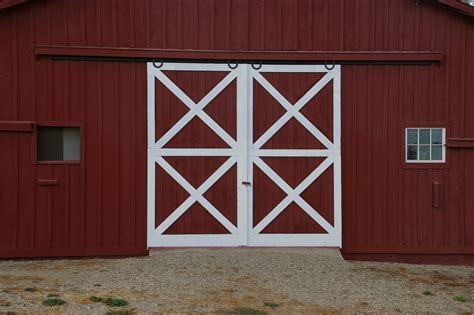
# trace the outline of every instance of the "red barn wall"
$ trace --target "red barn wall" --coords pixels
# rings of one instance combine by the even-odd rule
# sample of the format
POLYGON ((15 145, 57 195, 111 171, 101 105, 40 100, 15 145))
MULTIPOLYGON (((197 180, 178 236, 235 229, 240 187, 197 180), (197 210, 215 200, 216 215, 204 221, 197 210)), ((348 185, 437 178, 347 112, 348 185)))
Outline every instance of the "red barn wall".
POLYGON ((407 253, 440 254, 474 254, 474 149, 447 149, 447 163, 440 167, 404 165, 404 127, 415 126, 445 126, 448 138, 474 138, 474 89, 474 19, 438 7, 428 2, 409 0, 159 0, 49 0, 33 1, 0 11, 0 121, 68 122, 80 124, 83 129, 84 154, 82 163, 77 165, 34 165, 34 132, 0 132, 0 257, 31 256, 137 254, 146 253, 146 68, 144 63, 98 62, 60 62, 34 56, 34 45, 54 45, 219 50, 358 51, 444 51, 447 59, 440 66, 346 65, 342 66, 343 252, 349 254, 396 254, 407 253), (441 182, 441 203, 439 208, 432 208, 432 181, 441 182), (37 186, 36 179, 59 179, 59 186, 37 186))

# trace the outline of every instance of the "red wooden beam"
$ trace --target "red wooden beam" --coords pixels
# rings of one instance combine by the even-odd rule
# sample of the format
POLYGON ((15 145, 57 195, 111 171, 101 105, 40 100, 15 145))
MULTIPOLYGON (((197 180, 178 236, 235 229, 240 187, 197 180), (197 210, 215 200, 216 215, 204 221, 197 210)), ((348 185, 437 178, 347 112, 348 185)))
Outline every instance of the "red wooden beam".
POLYGON ((200 59, 223 60, 241 60, 256 61, 260 60, 269 61, 354 61, 356 62, 361 61, 410 62, 440 62, 444 60, 444 53, 437 51, 242 51, 220 50, 182 50, 127 48, 99 47, 57 46, 37 45, 35 48, 35 56, 89 57, 141 58, 156 59, 200 59))
POLYGON ((35 123, 30 121, 0 121, 0 132, 30 132, 34 130, 35 128, 35 123))
POLYGON ((450 148, 474 148, 474 138, 448 138, 447 140, 447 144, 446 146, 450 148))

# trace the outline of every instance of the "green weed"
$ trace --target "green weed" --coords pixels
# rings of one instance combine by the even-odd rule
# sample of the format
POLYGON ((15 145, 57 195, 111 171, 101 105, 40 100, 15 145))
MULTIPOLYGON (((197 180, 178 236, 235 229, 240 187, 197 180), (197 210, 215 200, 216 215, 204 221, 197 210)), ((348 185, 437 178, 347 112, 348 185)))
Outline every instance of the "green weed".
POLYGON ((64 300, 57 298, 49 298, 47 299, 42 301, 42 304, 45 306, 51 307, 52 306, 57 306, 64 305, 66 302, 64 300))
POLYGON ((454 296, 453 299, 455 301, 464 303, 466 301, 464 297, 465 296, 460 295, 458 296, 454 296))
POLYGON ((263 304, 267 307, 269 307, 274 310, 275 309, 279 307, 281 305, 271 302, 266 302, 263 304))

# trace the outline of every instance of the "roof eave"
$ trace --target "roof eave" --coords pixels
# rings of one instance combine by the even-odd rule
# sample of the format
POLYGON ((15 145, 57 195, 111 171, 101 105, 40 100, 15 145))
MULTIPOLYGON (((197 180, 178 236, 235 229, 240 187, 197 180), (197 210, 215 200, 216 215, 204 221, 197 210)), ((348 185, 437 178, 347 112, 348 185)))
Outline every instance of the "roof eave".
POLYGON ((4 9, 27 2, 29 0, 0 0, 0 10, 3 9, 4 9))
POLYGON ((434 0, 438 3, 451 8, 451 9, 455 10, 460 13, 463 14, 474 17, 474 7, 472 7, 459 1, 460 0, 434 0))

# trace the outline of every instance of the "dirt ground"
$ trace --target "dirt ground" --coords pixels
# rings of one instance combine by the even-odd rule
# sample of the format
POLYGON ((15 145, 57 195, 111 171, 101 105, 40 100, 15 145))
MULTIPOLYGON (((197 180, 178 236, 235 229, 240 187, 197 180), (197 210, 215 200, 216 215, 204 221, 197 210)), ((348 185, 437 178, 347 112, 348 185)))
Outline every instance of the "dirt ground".
POLYGON ((46 260, 24 261, 0 261, 0 314, 40 313, 45 314, 141 314, 145 313, 186 314, 206 313, 219 314, 290 314, 341 313, 348 314, 371 313, 413 313, 468 314, 474 312, 474 267, 429 266, 382 263, 348 262, 337 257, 322 255, 317 250, 263 249, 190 249, 163 251, 147 257, 111 259, 46 260), (63 305, 44 306, 43 302, 48 299, 53 302, 64 301, 63 305))

